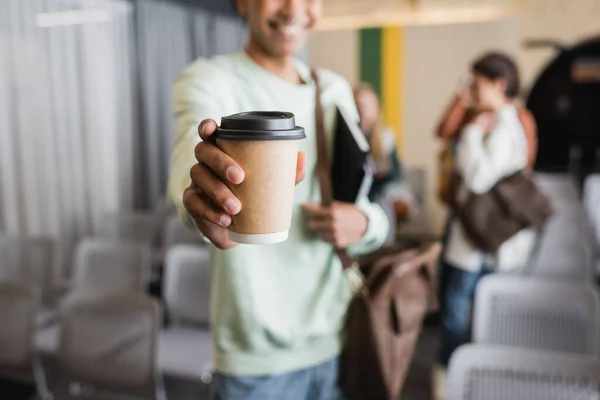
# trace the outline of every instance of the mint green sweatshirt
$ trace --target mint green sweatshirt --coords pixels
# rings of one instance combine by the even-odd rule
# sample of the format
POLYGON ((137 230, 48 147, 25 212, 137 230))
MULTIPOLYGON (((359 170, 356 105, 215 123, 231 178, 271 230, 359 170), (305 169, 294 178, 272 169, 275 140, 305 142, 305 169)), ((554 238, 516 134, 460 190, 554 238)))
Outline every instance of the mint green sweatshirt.
MULTIPOLYGON (((221 116, 246 111, 288 111, 295 114, 297 124, 305 128, 307 137, 300 146, 308 158, 305 180, 296 187, 294 213, 288 241, 273 245, 241 245, 226 251, 213 248, 211 261, 211 331, 214 343, 214 364, 217 371, 235 375, 268 375, 288 372, 320 364, 338 355, 340 351, 340 333, 343 319, 351 294, 349 277, 342 269, 329 244, 322 242, 306 228, 300 206, 304 203, 321 201, 316 168, 316 146, 314 108, 315 89, 308 66, 298 62, 296 68, 307 84, 294 85, 271 74, 252 61, 245 53, 197 60, 184 71, 174 85, 174 110, 177 121, 176 134, 171 162, 168 195, 185 217, 181 196, 190 182, 189 170, 195 164, 194 147, 199 141, 197 127, 204 118, 211 118, 219 122, 221 116)), ((331 148, 335 116, 335 104, 345 108, 353 118, 358 118, 351 87, 343 78, 327 70, 319 70, 318 75, 322 89, 326 134, 331 148)), ((388 221, 381 208, 362 197, 356 204, 369 218, 367 234, 349 250, 354 254, 371 251, 382 244, 388 231, 388 221)))

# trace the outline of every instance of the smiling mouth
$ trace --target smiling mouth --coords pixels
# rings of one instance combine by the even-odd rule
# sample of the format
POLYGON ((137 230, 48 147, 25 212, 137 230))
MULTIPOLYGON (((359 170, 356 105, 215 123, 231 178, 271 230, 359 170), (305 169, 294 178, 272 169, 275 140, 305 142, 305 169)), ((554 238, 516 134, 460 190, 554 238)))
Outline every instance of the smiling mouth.
POLYGON ((280 23, 273 21, 269 22, 269 27, 285 39, 293 39, 300 35, 304 30, 304 25, 299 23, 288 24, 284 23, 280 23))

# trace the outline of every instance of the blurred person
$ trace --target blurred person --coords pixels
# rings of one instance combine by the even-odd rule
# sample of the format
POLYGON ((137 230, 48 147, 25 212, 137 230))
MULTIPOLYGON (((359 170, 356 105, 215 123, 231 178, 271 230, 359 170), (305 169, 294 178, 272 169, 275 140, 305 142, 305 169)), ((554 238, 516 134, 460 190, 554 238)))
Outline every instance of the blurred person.
MULTIPOLYGON (((454 170, 458 179, 456 197, 452 204, 456 208, 466 201, 470 193, 484 194, 503 178, 528 167, 532 159, 527 137, 514 100, 519 91, 519 74, 515 64, 508 56, 498 53, 489 53, 476 60, 472 66, 473 78, 469 95, 462 93, 463 97, 470 96, 473 111, 469 115, 469 119, 457 135, 453 133, 455 140, 455 153, 454 170)), ((530 254, 533 239, 531 231, 522 231, 505 242, 495 254, 485 254, 471 243, 458 219, 452 219, 448 228, 447 243, 443 259, 447 282, 444 294, 442 315, 443 327, 439 359, 440 365, 434 369, 434 390, 436 399, 444 398, 445 375, 443 371, 455 349, 469 339, 472 306, 476 285, 483 276, 498 270, 503 271, 523 266, 530 254)))
MULTIPOLYGON (((175 83, 174 100, 177 128, 170 168, 169 195, 184 217, 192 220, 199 230, 214 246, 211 257, 211 330, 214 343, 214 364, 216 372, 211 383, 211 398, 231 400, 286 399, 334 400, 343 398, 337 386, 342 323, 351 295, 351 282, 333 251, 334 246, 358 254, 374 250, 385 241, 388 228, 387 219, 381 207, 362 197, 356 204, 336 203, 328 208, 320 206, 320 190, 316 168, 315 87, 309 67, 293 58, 306 44, 307 36, 321 14, 322 0, 236 0, 236 10, 248 23, 249 41, 243 53, 198 60, 186 68, 175 83), (302 141, 298 162, 295 206, 288 241, 272 245, 238 245, 228 239, 227 228, 242 206, 225 184, 239 185, 246 177, 241 167, 209 141, 219 117, 245 111, 266 111, 275 109, 293 112, 298 125, 305 127, 307 138, 302 141)), ((333 124, 336 105, 344 107, 358 120, 352 89, 344 79, 330 71, 319 69, 318 74, 325 116, 325 135, 333 135, 333 124)))
MULTIPOLYGON (((447 109, 445 110, 436 130, 436 137, 442 141, 445 147, 440 156, 440 163, 443 170, 441 180, 439 197, 442 202, 451 208, 455 199, 457 179, 453 171, 453 148, 458 137, 463 128, 479 113, 483 112, 473 100, 471 84, 473 79, 469 75, 460 85, 447 109)), ((531 112, 525 107, 517 106, 517 113, 520 122, 523 127, 527 142, 527 166, 532 169, 536 159, 538 143, 536 122, 531 112)), ((510 100, 517 105, 516 97, 510 100)))
POLYGON ((375 166, 375 173, 373 185, 370 192, 371 199, 381 196, 390 184, 399 182, 401 179, 401 167, 398 159, 394 134, 392 130, 383 126, 380 108, 380 101, 374 89, 369 84, 361 84, 354 91, 355 100, 360 118, 361 127, 367 136, 371 146, 371 153, 375 166))
MULTIPOLYGON (((472 87, 473 79, 471 72, 460 80, 459 87, 447 108, 444 112, 436 130, 436 136, 442 143, 443 148, 438 157, 439 170, 438 177, 438 199, 449 208, 449 214, 445 225, 442 242, 446 244, 449 229, 454 218, 456 203, 456 194, 460 180, 454 166, 454 156, 456 144, 460 133, 467 124, 478 114, 483 112, 473 100, 472 87)), ((515 95, 511 100, 517 107, 517 114, 524 131, 527 141, 527 162, 528 168, 532 169, 536 159, 538 143, 536 122, 531 112, 526 108, 519 105, 515 95)), ((442 256, 439 277, 440 287, 439 300, 442 310, 445 297, 445 291, 453 269, 445 267, 442 256)))
POLYGON ((371 147, 371 155, 374 161, 375 173, 372 187, 369 193, 370 201, 379 201, 385 198, 390 199, 393 205, 397 225, 404 222, 415 209, 415 199, 402 181, 402 169, 397 152, 394 131, 384 126, 381 112, 380 101, 376 92, 369 84, 363 83, 355 88, 354 95, 360 119, 361 128, 368 137, 371 147))

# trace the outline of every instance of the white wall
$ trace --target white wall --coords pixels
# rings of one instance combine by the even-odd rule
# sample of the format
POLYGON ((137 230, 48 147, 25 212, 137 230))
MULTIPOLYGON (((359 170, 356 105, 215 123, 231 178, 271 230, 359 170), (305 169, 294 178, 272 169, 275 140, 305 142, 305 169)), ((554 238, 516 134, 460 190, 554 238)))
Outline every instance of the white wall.
POLYGON ((330 69, 340 74, 352 84, 358 83, 359 77, 359 34, 357 30, 342 30, 344 31, 321 32, 315 32, 311 38, 309 49, 309 59, 312 65, 316 67, 322 67, 330 69))

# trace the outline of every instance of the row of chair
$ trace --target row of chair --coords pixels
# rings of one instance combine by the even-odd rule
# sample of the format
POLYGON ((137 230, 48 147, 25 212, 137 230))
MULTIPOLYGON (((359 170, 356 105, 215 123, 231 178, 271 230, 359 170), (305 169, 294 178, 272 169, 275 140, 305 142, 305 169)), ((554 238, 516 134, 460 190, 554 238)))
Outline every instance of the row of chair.
POLYGON ((600 363, 594 358, 564 353, 543 351, 505 346, 471 344, 460 347, 452 358, 448 374, 449 388, 449 400, 563 400, 596 399, 600 396, 598 385, 600 381, 600 363))
POLYGON ((593 241, 589 234, 589 218, 584 208, 581 200, 580 191, 574 179, 570 175, 537 174, 535 178, 536 182, 551 198, 556 213, 540 232, 537 249, 529 266, 531 274, 554 278, 587 281, 591 280, 596 273, 594 266, 593 254, 591 250, 593 246, 593 241))
POLYGON ((1 349, 0 356, 1 374, 10 378, 32 379, 36 385, 39 399, 68 399, 82 390, 88 392, 117 391, 129 394, 143 395, 147 398, 165 400, 164 386, 155 366, 155 353, 160 313, 156 303, 151 299, 140 294, 105 291, 80 292, 69 296, 60 302, 60 334, 56 352, 57 378, 49 386, 39 357, 34 348, 35 313, 39 300, 33 287, 24 283, 2 282, 0 286, 0 309, 8 322, 0 327, 1 349))
MULTIPOLYGON (((100 238, 85 239, 76 247, 71 276, 69 281, 53 279, 57 275, 50 254, 48 242, 43 240, 0 237, 0 281, 8 285, 21 285, 28 290, 42 294, 36 312, 36 323, 32 326, 36 351, 29 352, 36 376, 41 376, 37 353, 59 360, 61 376, 70 376, 66 367, 71 361, 70 354, 80 360, 92 360, 98 365, 108 366, 99 361, 110 361, 112 356, 129 360, 127 353, 134 350, 126 343, 134 337, 126 333, 135 318, 121 317, 110 320, 104 315, 94 315, 89 308, 100 310, 106 304, 112 316, 127 311, 127 304, 140 306, 129 310, 132 315, 143 315, 154 302, 143 293, 151 268, 152 251, 149 245, 139 242, 100 238), (78 309, 78 305, 87 309, 84 313, 98 323, 93 329, 64 330, 70 320, 64 310, 78 309), (129 300, 114 300, 113 295, 126 296, 129 300), (126 305, 119 309, 121 301, 126 305), (104 342, 107 351, 102 350, 104 342)), ((169 325, 153 334, 147 325, 137 328, 149 335, 146 343, 154 343, 143 348, 153 353, 142 359, 126 363, 131 370, 157 371, 158 376, 164 375, 198 381, 209 382, 211 378, 211 363, 212 347, 208 323, 209 282, 208 273, 208 250, 196 238, 196 245, 171 245, 165 256, 163 289, 169 325)), ((112 378, 102 377, 100 371, 92 368, 89 376, 79 377, 80 381, 98 384, 104 382, 110 389, 112 378)), ((44 379, 38 379, 37 386, 42 393, 46 393, 44 379)), ((13 298, 4 303, 6 307, 18 307, 18 302, 13 298)), ((162 321, 161 313, 157 311, 148 319, 162 321)))
POLYGON ((149 246, 152 250, 154 267, 159 267, 162 263, 167 250, 177 244, 184 244, 203 245, 204 241, 198 231, 186 226, 173 210, 168 209, 155 212, 135 211, 130 211, 107 215, 100 225, 96 236, 111 239, 119 239, 137 242, 149 246))
POLYGON ((592 279, 595 273, 592 263, 586 217, 575 182, 569 176, 537 175, 536 182, 551 196, 557 213, 539 236, 538 248, 531 266, 519 274, 487 276, 477 287, 473 323, 473 344, 461 347, 452 357, 449 370, 449 400, 464 400, 526 399, 530 400, 596 398, 600 397, 600 363, 599 359, 600 323, 600 295, 592 279))

